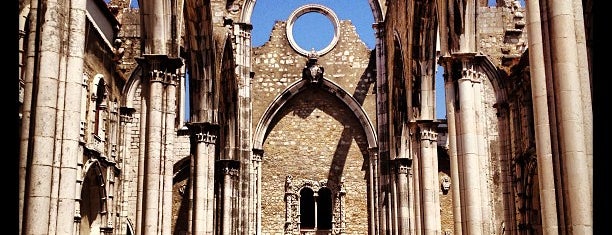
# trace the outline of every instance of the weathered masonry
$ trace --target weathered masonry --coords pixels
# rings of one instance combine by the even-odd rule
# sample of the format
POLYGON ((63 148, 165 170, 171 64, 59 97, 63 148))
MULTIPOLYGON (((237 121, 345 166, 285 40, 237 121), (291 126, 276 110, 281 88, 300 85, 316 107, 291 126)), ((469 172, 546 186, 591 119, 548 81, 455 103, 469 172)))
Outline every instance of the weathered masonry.
POLYGON ((367 0, 373 19, 375 48, 367 48, 350 19, 340 19, 327 1, 300 4, 286 19, 276 21, 264 46, 252 47, 254 5, 266 0, 209 1, 189 0, 138 1, 139 8, 131 8, 129 0, 19 0, 19 144, 19 234, 169 234, 261 235, 358 234, 383 235, 593 234, 593 136, 592 79, 593 1, 499 0, 489 7, 484 0, 425 1, 419 0, 367 0), (320 14, 332 23, 333 35, 329 45, 318 49, 303 48, 293 37, 294 22, 309 13, 320 14), (444 108, 435 104, 438 94, 444 94, 444 108), (447 118, 436 118, 435 112, 444 109, 447 118))

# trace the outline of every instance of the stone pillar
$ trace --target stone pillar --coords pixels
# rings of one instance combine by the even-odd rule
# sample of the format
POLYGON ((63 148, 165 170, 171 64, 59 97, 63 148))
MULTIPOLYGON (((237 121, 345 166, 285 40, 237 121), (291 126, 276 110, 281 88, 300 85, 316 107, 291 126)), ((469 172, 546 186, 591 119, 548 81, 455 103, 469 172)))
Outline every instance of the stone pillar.
MULTIPOLYGON (((146 127, 144 135, 145 139, 145 151, 143 183, 143 217, 141 230, 137 233, 146 234, 157 234, 162 232, 165 223, 170 223, 171 216, 165 217, 163 211, 165 203, 170 203, 172 198, 164 195, 164 187, 163 182, 167 182, 164 175, 166 170, 164 165, 167 164, 165 155, 169 153, 165 151, 167 137, 166 133, 168 127, 173 135, 174 131, 174 108, 172 108, 170 127, 166 125, 167 117, 165 112, 168 107, 164 103, 167 94, 165 90, 165 83, 176 78, 177 69, 182 63, 180 59, 170 58, 165 55, 144 55, 144 57, 137 60, 143 67, 144 82, 142 84, 148 88, 145 97, 147 98, 146 127), (169 199, 169 202, 164 201, 169 199)), ((176 105, 174 101, 174 90, 171 88, 173 97, 171 98, 172 106, 176 105)), ((174 88, 175 84, 170 86, 174 88)), ((170 193, 172 188, 170 184, 170 193)))
POLYGON ((436 204, 436 194, 438 194, 438 177, 436 164, 435 164, 437 156, 435 155, 437 146, 437 134, 435 131, 435 126, 436 124, 431 121, 422 121, 418 124, 420 132, 419 134, 420 144, 420 167, 419 165, 421 180, 421 186, 420 190, 421 194, 421 200, 423 216, 423 226, 422 230, 424 235, 435 234, 439 234, 439 224, 436 219, 439 212, 439 205, 436 204))
POLYGON ((85 35, 86 27, 84 23, 86 20, 85 1, 70 1, 69 35, 67 56, 66 60, 65 94, 58 94, 64 97, 63 102, 62 114, 61 153, 58 153, 61 160, 59 174, 57 212, 56 230, 57 234, 72 234, 74 227, 75 199, 77 184, 77 163, 82 154, 80 143, 80 118, 82 98, 82 85, 85 44, 85 35))
MULTIPOLYGON (((33 81, 36 57, 36 50, 37 39, 36 34, 39 32, 36 30, 38 23, 37 17, 38 11, 38 1, 32 0, 31 3, 27 18, 29 19, 29 25, 25 26, 30 29, 27 38, 27 51, 23 51, 25 58, 24 66, 19 74, 24 76, 20 77, 23 82, 23 96, 21 115, 21 122, 19 142, 19 172, 18 178, 19 202, 18 207, 19 211, 18 215, 19 225, 19 233, 22 234, 23 217, 26 185, 26 178, 28 163, 28 159, 31 155, 31 151, 28 151, 30 140, 30 129, 33 98, 33 81)), ((26 30, 22 32, 20 31, 20 38, 22 33, 25 37, 26 30)))
POLYGON ((252 161, 251 191, 252 199, 250 216, 252 223, 252 228, 250 234, 261 234, 261 213, 261 205, 262 169, 262 163, 264 152, 263 150, 253 150, 252 161))
POLYGON ((120 108, 120 123, 119 154, 121 174, 121 178, 122 182, 118 197, 121 201, 119 207, 118 216, 115 223, 119 226, 119 230, 116 230, 117 233, 122 234, 127 234, 127 228, 125 224, 128 218, 128 212, 126 208, 129 204, 128 195, 129 190, 126 185, 127 185, 128 179, 133 179, 134 175, 130 174, 130 171, 126 169, 126 162, 130 157, 129 144, 133 141, 129 140, 131 132, 130 126, 133 120, 133 114, 136 110, 134 108, 126 107, 125 106, 120 108))
POLYGON ((375 235, 385 234, 385 222, 384 215, 385 209, 381 198, 384 194, 383 186, 384 176, 381 175, 380 164, 380 160, 379 158, 389 151, 388 144, 389 146, 388 133, 388 116, 385 108, 388 104, 387 95, 387 89, 384 87, 388 84, 386 78, 386 68, 384 61, 386 60, 384 43, 385 39, 385 31, 384 22, 380 21, 373 24, 376 40, 375 50, 376 54, 376 85, 377 121, 377 128, 380 132, 378 134, 380 143, 379 148, 371 162, 373 163, 374 183, 374 194, 373 203, 375 203, 375 214, 371 215, 375 218, 375 235))
POLYGON ((407 175, 409 188, 411 185, 412 189, 408 191, 408 195, 409 201, 408 199, 409 215, 409 227, 410 229, 408 234, 417 234, 416 227, 417 227, 416 220, 416 208, 417 204, 419 204, 416 200, 416 192, 415 194, 416 189, 413 187, 414 185, 414 172, 413 167, 415 166, 412 166, 408 168, 408 170, 407 175))
MULTIPOLYGON (((22 142, 25 146, 22 158, 26 165, 23 170, 26 174, 25 178, 30 180, 25 186, 23 218, 24 223, 21 231, 25 234, 48 234, 50 225, 57 221, 50 221, 52 187, 53 183, 52 178, 55 151, 57 111, 57 103, 59 83, 60 57, 59 50, 62 39, 64 19, 58 19, 59 15, 64 15, 64 6, 57 1, 51 0, 42 4, 45 11, 41 11, 41 15, 38 22, 44 22, 41 26, 38 37, 46 39, 39 42, 38 52, 34 52, 36 61, 43 61, 33 73, 33 80, 37 81, 33 86, 31 97, 36 97, 31 103, 31 112, 32 116, 30 122, 23 122, 24 128, 31 128, 28 132, 23 133, 22 142), (29 139, 27 145, 25 139, 29 139)), ((36 31, 35 26, 31 31, 36 31)), ((34 8, 30 10, 38 10, 34 8)))
POLYGON ((546 84, 546 67, 544 61, 544 48, 542 35, 540 10, 539 1, 527 1, 527 17, 528 21, 527 25, 529 34, 529 63, 534 117, 535 137, 537 155, 538 179, 540 203, 542 223, 542 233, 548 235, 554 235, 558 234, 557 204, 554 174, 554 167, 552 149, 552 142, 550 134, 550 125, 546 84))
POLYGON ((235 216, 232 211, 234 205, 233 200, 234 184, 232 178, 237 178, 239 171, 239 166, 240 162, 231 160, 222 160, 218 162, 219 166, 220 175, 223 181, 222 182, 221 190, 222 194, 221 201, 222 208, 221 229, 221 235, 232 235, 235 231, 234 225, 238 225, 231 222, 235 216))
POLYGON ((253 222, 251 208, 254 208, 251 204, 253 196, 251 189, 253 187, 251 183, 252 178, 247 169, 252 168, 252 146, 251 142, 253 125, 251 103, 251 84, 254 74, 251 67, 251 35, 252 25, 245 23, 234 24, 235 46, 235 56, 238 84, 238 110, 237 115, 238 131, 237 129, 238 141, 237 146, 239 149, 238 156, 241 162, 241 169, 239 182, 241 182, 241 186, 237 190, 248 193, 240 194, 239 205, 249 205, 247 210, 240 210, 240 227, 238 233, 244 233, 253 234, 252 226, 253 222))
POLYGON ((214 229, 213 224, 215 216, 214 209, 214 177, 216 144, 218 136, 219 126, 215 124, 207 123, 190 123, 189 126, 194 152, 194 173, 192 176, 193 182, 193 196, 194 200, 193 207, 193 223, 192 234, 214 234, 214 229))
POLYGON ((144 173, 143 221, 141 234, 158 234, 159 218, 159 205, 161 190, 160 185, 162 153, 161 144, 162 146, 162 99, 161 95, 163 90, 163 80, 165 75, 162 71, 156 70, 150 70, 147 73, 149 81, 143 84, 149 86, 149 92, 146 96, 148 97, 147 117, 147 127, 145 135, 145 146, 144 173))
POLYGON ((137 167, 138 171, 137 175, 138 179, 137 184, 136 221, 135 233, 140 234, 142 230, 143 220, 143 212, 144 190, 145 158, 146 144, 146 140, 145 136, 147 128, 147 110, 148 104, 145 95, 147 93, 148 89, 143 81, 141 84, 140 115, 139 126, 139 143, 138 162, 137 167))
MULTIPOLYGON (((176 100, 177 95, 176 88, 180 76, 176 68, 170 67, 171 72, 167 73, 164 80, 164 86, 165 86, 163 102, 164 111, 163 123, 164 127, 163 136, 163 156, 162 161, 163 165, 162 182, 162 200, 160 200, 162 211, 162 218, 161 233, 166 234, 171 233, 172 215, 172 204, 173 180, 174 174, 173 169, 175 160, 174 147, 174 141, 177 129, 176 122, 177 105, 179 105, 176 100)), ((175 66, 182 65, 182 61, 175 58, 174 62, 176 62, 175 66)))
POLYGON ((462 65, 462 77, 458 80, 459 92, 459 108, 461 115, 460 123, 461 127, 457 137, 461 139, 461 151, 457 153, 462 159, 462 164, 460 167, 463 171, 464 179, 461 185, 465 192, 465 198, 462 197, 462 203, 465 209, 465 217, 462 216, 463 221, 467 234, 474 235, 482 234, 483 229, 482 206, 480 188, 480 166, 478 142, 476 129, 469 127, 474 127, 477 125, 474 101, 474 91, 473 87, 474 83, 478 82, 476 72, 474 68, 474 53, 456 54, 462 65))
POLYGON ((592 133, 592 126, 585 124, 584 110, 591 110, 591 104, 583 102, 584 93, 582 87, 580 64, 580 51, 584 45, 578 46, 577 41, 582 39, 577 38, 578 32, 575 26, 576 19, 583 16, 574 14, 574 7, 581 4, 573 4, 573 1, 556 2, 552 5, 548 0, 544 0, 550 7, 546 9, 548 14, 550 39, 550 60, 553 78, 556 111, 559 147, 564 176, 564 193, 568 200, 567 204, 569 213, 566 224, 568 231, 578 234, 592 234, 593 210, 592 192, 593 188, 592 173, 592 155, 587 153, 592 150, 592 142, 586 142, 592 137, 586 138, 585 134, 592 133))
POLYGON ((449 151, 451 185, 453 185, 451 189, 452 195, 453 213, 454 235, 462 235, 462 211, 459 182, 459 163, 457 153, 457 132, 455 116, 456 93, 457 85, 451 75, 452 69, 451 64, 451 60, 449 56, 445 56, 441 60, 444 66, 445 96, 448 132, 448 145, 449 151))
POLYGON ((397 234, 403 235, 406 234, 410 234, 410 210, 409 201, 414 200, 413 198, 409 196, 409 192, 410 188, 408 182, 408 176, 410 165, 410 159, 402 158, 398 158, 395 160, 396 164, 396 171, 398 199, 398 224, 399 230, 397 234))
MULTIPOLYGON (((483 224, 482 227, 483 234, 493 234, 494 225, 492 219, 485 219, 488 218, 494 218, 492 213, 490 181, 491 175, 491 170, 490 157, 488 152, 489 146, 488 138, 485 137, 486 133, 486 125, 487 121, 486 115, 475 115, 485 113, 485 103, 482 98, 486 96, 483 90, 483 82, 485 78, 485 73, 478 71, 474 71, 471 79, 472 81, 474 112, 474 120, 476 124, 475 126, 465 126, 465 128, 475 129, 477 144, 477 158, 479 162, 479 166, 481 170, 479 174, 480 185, 481 215, 483 224)), ((477 55, 475 59, 484 58, 480 55, 477 55)))
POLYGON ((377 226, 378 200, 378 188, 377 180, 378 182, 377 171, 377 164, 378 158, 377 149, 370 149, 368 157, 368 173, 367 171, 368 179, 368 185, 367 183, 368 188, 369 222, 369 234, 375 235, 378 234, 377 226))

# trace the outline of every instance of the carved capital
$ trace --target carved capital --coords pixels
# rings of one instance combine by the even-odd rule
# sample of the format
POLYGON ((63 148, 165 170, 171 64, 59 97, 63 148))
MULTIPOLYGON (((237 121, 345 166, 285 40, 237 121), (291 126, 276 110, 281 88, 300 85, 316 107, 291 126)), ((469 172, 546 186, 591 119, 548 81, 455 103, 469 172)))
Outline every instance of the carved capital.
POLYGON ((420 140, 422 140, 437 141, 438 135, 438 134, 436 130, 439 123, 435 121, 425 120, 421 121, 419 121, 418 126, 420 130, 419 132, 419 136, 420 140))
POLYGON ((239 174, 240 163, 238 161, 230 160, 220 160, 217 162, 217 166, 221 174, 225 175, 234 176, 238 176, 239 174))
POLYGON ((131 123, 133 120, 133 114, 135 111, 135 109, 134 108, 124 107, 120 107, 119 111, 120 115, 120 121, 122 124, 127 123, 131 123))
POLYGON ((435 131, 429 130, 421 130, 420 135, 420 139, 422 140, 437 141, 437 137, 438 135, 435 131))
POLYGON ((401 160, 397 159, 399 160, 396 160, 396 173, 399 175, 406 175, 410 173, 411 169, 411 161, 403 159, 401 160))
POLYGON ((168 80, 176 80, 176 74, 178 74, 178 69, 184 64, 180 58, 171 58, 166 55, 160 54, 148 54, 136 59, 139 65, 143 66, 143 75, 144 79, 148 79, 152 82, 168 82, 168 80))
POLYGON ((264 151, 260 149, 253 149, 252 157, 251 160, 255 162, 261 162, 263 159, 264 151))
POLYGON ((191 123, 187 124, 187 125, 190 132, 192 141, 198 143, 202 142, 210 144, 215 144, 218 136, 218 125, 216 125, 208 123, 191 123))

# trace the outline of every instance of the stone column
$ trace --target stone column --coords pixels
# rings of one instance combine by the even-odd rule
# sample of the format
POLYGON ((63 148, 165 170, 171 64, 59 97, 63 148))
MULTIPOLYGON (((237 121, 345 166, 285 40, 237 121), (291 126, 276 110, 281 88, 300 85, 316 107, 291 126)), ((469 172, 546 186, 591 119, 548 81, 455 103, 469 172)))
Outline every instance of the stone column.
POLYGON ((380 168, 380 162, 379 158, 389 151, 387 133, 388 135, 388 123, 389 121, 384 107, 388 105, 387 95, 385 87, 388 84, 386 80, 385 71, 386 66, 383 61, 385 61, 385 48, 384 44, 385 38, 384 22, 380 21, 373 24, 376 40, 375 50, 376 54, 376 88, 377 94, 376 98, 377 106, 377 129, 382 132, 378 135, 381 143, 374 160, 372 158, 374 172, 374 194, 375 212, 374 216, 376 221, 375 226, 377 235, 383 233, 384 235, 386 225, 384 216, 385 208, 380 199, 385 193, 383 189, 384 185, 384 177, 381 173, 380 168))
POLYGON ((219 160, 220 174, 223 180, 221 188, 222 195, 221 202, 222 207, 221 230, 221 235, 231 235, 235 230, 233 227, 232 220, 234 216, 232 213, 233 205, 233 194, 234 190, 233 183, 233 178, 237 177, 239 172, 239 166, 240 162, 231 160, 219 160))
MULTIPOLYGON (((485 76, 483 72, 475 71, 472 76, 472 83, 474 111, 474 120, 476 124, 475 126, 465 126, 465 128, 475 129, 477 144, 477 157, 479 164, 481 170, 479 174, 480 186, 480 197, 483 222, 482 228, 483 234, 490 234, 494 233, 492 230, 494 226, 492 219, 484 219, 487 218, 493 218, 491 201, 492 203, 490 184, 491 169, 490 158, 488 151, 489 145, 485 136, 487 131, 486 128, 487 119, 486 115, 475 115, 485 113, 485 103, 482 98, 486 96, 483 91, 483 83, 485 76)), ((483 59, 481 55, 477 55, 476 59, 482 58, 483 59)))
POLYGON ((252 225, 251 234, 261 234, 261 213, 261 193, 262 167, 262 163, 264 152, 263 150, 253 150, 252 162, 251 190, 252 199, 250 210, 250 218, 252 218, 252 225))
POLYGON ((194 200, 193 207, 193 223, 192 234, 214 234, 214 229, 213 224, 215 216, 214 209, 214 177, 216 144, 218 136, 219 126, 215 124, 207 123, 190 123, 189 128, 191 136, 194 152, 194 159, 193 189, 193 196, 194 200))
POLYGON ((406 175, 407 179, 407 183, 410 188, 409 187, 408 194, 408 209, 409 225, 408 223, 409 229, 408 234, 416 234, 416 219, 413 219, 417 217, 416 216, 416 211, 415 210, 417 202, 416 201, 415 190, 413 186, 414 184, 414 178, 412 166, 411 166, 406 170, 408 170, 406 175))
MULTIPOLYGON (((174 135, 174 112, 175 108, 172 108, 172 120, 166 120, 166 109, 168 108, 164 101, 166 97, 165 86, 169 79, 176 79, 177 68, 181 65, 180 59, 174 58, 170 58, 166 55, 144 55, 144 57, 138 59, 138 63, 143 67, 143 84, 147 89, 145 95, 147 99, 146 127, 144 135, 145 139, 145 151, 143 183, 143 215, 142 226, 139 233, 144 234, 157 234, 162 232, 165 223, 170 223, 170 217, 164 217, 163 208, 164 203, 171 203, 171 197, 169 202, 164 201, 169 199, 164 194, 164 189, 163 182, 167 181, 164 175, 166 160, 166 143, 168 137, 165 133, 168 127, 170 132, 174 135), (165 124, 169 121, 170 127, 165 124)), ((175 93, 173 89, 170 89, 172 93, 171 106, 175 106, 175 93)), ((174 88, 175 84, 170 87, 174 88)))
POLYGON ((528 12, 527 10, 529 45, 529 63, 534 117, 535 137, 537 155, 538 179, 540 203, 542 223, 542 233, 548 235, 554 235, 558 234, 557 204, 556 196, 554 173, 554 167, 552 149, 552 142, 550 134, 550 125, 546 84, 546 67, 544 61, 544 47, 542 35, 540 10, 539 1, 530 1, 526 1, 528 12))
POLYGON ((564 192, 567 197, 569 216, 566 225, 571 233, 582 234, 591 234, 593 229, 592 174, 592 155, 587 154, 592 148, 592 142, 587 143, 585 133, 592 133, 592 126, 585 125, 585 119, 584 110, 591 110, 591 105, 582 101, 584 94, 581 88, 580 53, 581 48, 577 44, 577 31, 575 25, 576 18, 584 16, 574 14, 574 5, 579 6, 571 1, 556 2, 552 4, 548 0, 544 0, 548 6, 547 10, 550 30, 550 60, 553 78, 556 112, 559 137, 560 156, 564 170, 564 192))
POLYGON ((405 235, 410 234, 410 210, 409 201, 414 200, 413 198, 409 196, 409 191, 408 176, 410 165, 411 160, 406 158, 398 158, 395 160, 396 164, 396 171, 398 199, 398 224, 399 230, 397 234, 405 235))
POLYGON ((61 144, 61 153, 59 153, 61 160, 59 174, 58 193, 56 231, 59 234, 69 234, 73 232, 74 227, 75 201, 75 197, 77 185, 77 164, 78 160, 81 156, 80 151, 80 117, 82 98, 83 59, 85 48, 85 33, 86 27, 84 23, 86 20, 85 1, 70 1, 69 35, 67 56, 66 61, 65 94, 58 94, 64 97, 63 114, 61 144))
POLYGON ((377 201, 378 195, 378 188, 377 179, 378 181, 377 172, 377 164, 378 158, 377 149, 370 149, 368 157, 368 194, 369 216, 369 234, 374 235, 378 234, 377 226, 378 200, 377 201))
MULTIPOLYGON (((163 135, 163 160, 162 186, 163 184, 162 193, 161 207, 163 212, 162 217, 161 233, 166 234, 171 233, 172 215, 172 206, 173 180, 174 174, 173 169, 175 160, 174 147, 174 141, 176 134, 176 121, 177 106, 178 104, 176 100, 177 95, 176 88, 179 77, 177 68, 170 66, 163 82, 165 86, 163 108, 164 106, 163 119, 164 130, 163 135)), ((173 61, 176 62, 175 66, 182 65, 182 61, 178 58, 173 61)))
POLYGON ((115 220, 120 229, 116 232, 120 234, 127 234, 126 226, 124 224, 128 218, 128 213, 127 209, 129 202, 127 194, 128 192, 127 183, 128 179, 133 179, 134 175, 130 174, 130 171, 126 169, 126 164, 127 160, 130 156, 129 144, 133 142, 129 138, 129 134, 132 132, 130 127, 133 120, 133 114, 136 110, 125 106, 120 108, 120 126, 119 151, 120 167, 121 171, 120 176, 122 181, 121 186, 118 197, 121 201, 119 207, 118 216, 115 220))
MULTIPOLYGON (((20 77, 23 82, 23 91, 24 97, 22 102, 21 122, 19 142, 19 173, 18 177, 19 203, 18 207, 19 211, 18 215, 19 225, 19 233, 22 234, 23 217, 26 185, 26 178, 28 163, 28 159, 31 155, 31 151, 28 151, 30 140, 30 129, 33 98, 36 96, 33 95, 33 81, 37 49, 35 45, 37 44, 36 37, 38 30, 36 30, 38 23, 37 17, 38 11, 38 0, 31 0, 30 9, 28 13, 29 25, 25 26, 29 29, 26 45, 27 51, 24 51, 25 60, 23 70, 19 73, 24 77, 20 77)), ((26 31, 20 31, 20 37, 25 35, 26 31)))
POLYGON ((457 153, 457 145, 456 141, 457 137, 456 132, 455 108, 456 96, 455 92, 457 87, 455 82, 452 78, 451 60, 449 56, 445 56, 441 60, 444 66, 445 96, 448 132, 448 144, 450 165, 451 189, 452 194, 454 234, 457 235, 462 235, 462 221, 461 202, 459 182, 459 165, 457 153))
MULTIPOLYGON (((32 116, 30 122, 24 122, 24 128, 30 129, 22 139, 22 144, 25 144, 24 154, 22 158, 27 165, 24 169, 29 186, 25 186, 23 221, 26 221, 21 231, 25 234, 48 234, 50 225, 57 221, 50 221, 52 185, 52 177, 55 144, 57 112, 57 101, 59 84, 60 56, 58 50, 63 39, 61 38, 64 21, 57 18, 63 14, 63 5, 54 0, 44 2, 42 14, 38 22, 45 22, 40 26, 39 37, 46 39, 40 41, 38 52, 34 52, 36 61, 43 61, 33 73, 33 80, 37 80, 33 87, 31 96, 36 98, 31 103, 31 112, 32 116), (30 142, 26 144, 26 139, 30 142)), ((36 27, 31 29, 36 32, 36 27)))
POLYGON ((150 80, 144 84, 149 86, 149 92, 146 96, 148 97, 147 122, 147 127, 145 135, 145 146, 144 173, 144 182, 143 187, 144 191, 143 204, 143 226, 140 234, 158 234, 159 218, 159 205, 161 190, 160 185, 162 153, 161 144, 162 146, 162 99, 161 95, 163 90, 163 80, 165 75, 162 71, 156 70, 150 70, 148 76, 144 78, 150 80))
POLYGON ((148 89, 144 80, 141 84, 140 114, 139 127, 139 146, 137 169, 138 169, 137 178, 138 178, 137 185, 136 220, 136 224, 135 233, 140 234, 142 230, 143 220, 144 183, 145 165, 144 164, 146 153, 145 155, 146 147, 146 138, 145 138, 147 127, 147 107, 148 105, 145 93, 146 94, 148 89))
POLYGON ((456 54, 457 58, 462 62, 462 77, 458 80, 459 92, 459 108, 461 115, 460 123, 461 127, 457 137, 461 139, 461 151, 457 154, 462 157, 462 164, 460 167, 463 171, 464 179, 461 185, 465 192, 465 198, 462 197, 462 203, 465 209, 465 218, 462 217, 466 232, 471 235, 475 235, 482 234, 483 230, 482 205, 480 195, 480 161, 479 161, 477 133, 475 129, 468 127, 473 127, 477 125, 476 120, 476 111, 474 105, 474 91, 473 86, 475 82, 481 82, 476 80, 477 76, 473 63, 474 53, 465 53, 463 54, 456 54))
POLYGON ((419 165, 421 180, 421 200, 423 215, 423 226, 422 230, 424 235, 437 234, 440 232, 436 219, 439 212, 439 205, 436 205, 435 200, 438 190, 437 169, 434 168, 435 164, 434 158, 438 158, 434 154, 437 147, 437 134, 435 131, 435 124, 430 121, 422 121, 418 124, 420 132, 419 134, 420 142, 420 167, 419 165))

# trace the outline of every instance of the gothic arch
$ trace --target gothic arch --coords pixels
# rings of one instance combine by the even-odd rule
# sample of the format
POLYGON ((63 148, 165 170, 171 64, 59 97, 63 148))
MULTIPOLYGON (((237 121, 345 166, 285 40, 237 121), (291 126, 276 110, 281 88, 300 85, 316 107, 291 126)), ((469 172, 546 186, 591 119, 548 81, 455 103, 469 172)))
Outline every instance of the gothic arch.
POLYGON ((79 200, 80 204, 78 207, 79 213, 79 225, 80 234, 91 234, 89 233, 100 234, 103 230, 107 228, 106 224, 109 219, 107 213, 104 213, 110 211, 106 202, 108 198, 106 186, 107 184, 103 169, 98 160, 94 159, 90 159, 85 164, 81 173, 82 185, 81 190, 78 191, 76 196, 79 200), (98 231, 92 232, 95 228, 98 231))
POLYGON ((493 87, 496 98, 497 103, 504 102, 507 100, 506 87, 507 87, 503 80, 499 70, 498 69, 487 56, 483 55, 477 55, 476 57, 479 61, 479 66, 481 70, 486 76, 491 83, 493 87))
MULTIPOLYGON (((253 137, 253 149, 263 149, 263 145, 273 123, 272 123, 275 117, 283 108, 287 102, 302 91, 309 88, 310 82, 304 79, 296 82, 289 86, 280 94, 273 101, 268 107, 256 127, 253 137)), ((369 118, 359 103, 344 89, 335 83, 327 79, 322 78, 320 89, 328 92, 337 98, 349 108, 353 112, 360 123, 365 133, 369 149, 377 147, 377 138, 375 130, 369 118)))
POLYGON ((236 79, 235 66, 236 68, 234 57, 231 37, 227 37, 223 46, 223 52, 221 60, 219 95, 219 114, 220 136, 224 140, 219 143, 220 144, 219 148, 223 152, 220 157, 225 160, 237 160, 238 156, 237 147, 239 142, 238 137, 238 103, 238 87, 236 79))
POLYGON ((122 107, 134 108, 133 107, 133 101, 135 94, 141 83, 141 76, 142 68, 139 64, 132 72, 121 93, 121 103, 122 107))

